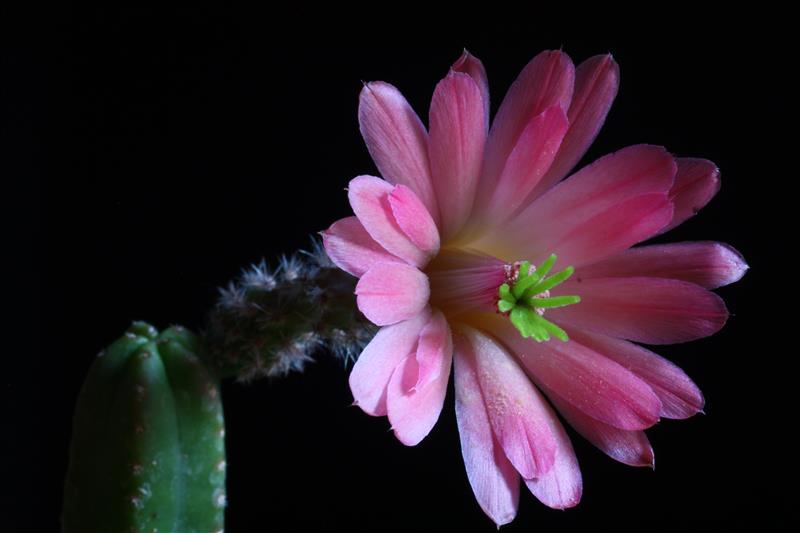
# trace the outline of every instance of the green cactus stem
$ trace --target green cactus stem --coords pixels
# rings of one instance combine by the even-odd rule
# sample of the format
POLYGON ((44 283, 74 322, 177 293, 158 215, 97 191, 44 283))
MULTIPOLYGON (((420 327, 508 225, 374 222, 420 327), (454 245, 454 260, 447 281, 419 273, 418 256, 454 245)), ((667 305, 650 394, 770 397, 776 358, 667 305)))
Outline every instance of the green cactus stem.
POLYGON ((74 419, 70 464, 65 487, 63 529, 65 533, 125 533, 136 532, 209 533, 222 531, 224 526, 225 480, 224 422, 218 383, 209 373, 201 361, 202 348, 195 336, 183 328, 173 327, 159 334, 152 326, 140 322, 133 324, 123 336, 102 352, 94 363, 81 391, 74 419))

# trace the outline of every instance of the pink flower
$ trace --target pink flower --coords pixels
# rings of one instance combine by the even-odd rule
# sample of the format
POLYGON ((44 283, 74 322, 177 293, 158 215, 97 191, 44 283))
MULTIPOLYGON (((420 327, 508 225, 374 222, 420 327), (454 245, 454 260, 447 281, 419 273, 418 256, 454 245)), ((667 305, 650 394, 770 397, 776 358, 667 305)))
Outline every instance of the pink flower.
POLYGON ((638 344, 682 343, 714 334, 729 316, 723 301, 710 290, 739 280, 748 266, 731 246, 705 241, 630 247, 677 226, 706 204, 720 188, 716 165, 701 159, 675 158, 662 147, 637 144, 601 158, 565 179, 598 133, 618 89, 618 67, 609 54, 590 58, 576 68, 564 52, 548 51, 537 55, 523 70, 504 99, 490 129, 488 84, 482 62, 465 52, 433 92, 428 131, 395 86, 380 82, 367 83, 360 95, 359 120, 363 137, 383 178, 358 176, 349 183, 348 196, 355 215, 338 221, 323 233, 326 252, 340 268, 359 278, 356 291, 358 307, 380 330, 361 355, 349 376, 356 403, 371 416, 387 416, 399 441, 415 446, 430 432, 442 409, 450 373, 454 366, 456 413, 467 476, 480 506, 498 526, 514 520, 521 480, 538 499, 552 508, 576 506, 582 494, 581 475, 573 449, 554 409, 582 435, 614 459, 635 466, 653 465, 653 452, 643 430, 664 418, 687 418, 702 410, 704 399, 698 388, 678 367, 638 344), (556 258, 562 272, 546 277, 556 258))

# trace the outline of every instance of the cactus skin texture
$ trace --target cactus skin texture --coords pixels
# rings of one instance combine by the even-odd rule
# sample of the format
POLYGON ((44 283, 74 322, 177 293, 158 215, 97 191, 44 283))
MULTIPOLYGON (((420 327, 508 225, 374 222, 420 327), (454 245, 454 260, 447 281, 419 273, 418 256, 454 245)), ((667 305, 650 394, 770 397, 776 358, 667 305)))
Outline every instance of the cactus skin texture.
POLYGON ((160 334, 149 324, 138 322, 102 353, 93 365, 81 391, 74 419, 70 464, 66 482, 62 521, 64 533, 213 533, 222 531, 224 526, 225 478, 224 422, 218 382, 209 374, 199 357, 203 350, 195 336, 181 327, 169 328, 160 334))

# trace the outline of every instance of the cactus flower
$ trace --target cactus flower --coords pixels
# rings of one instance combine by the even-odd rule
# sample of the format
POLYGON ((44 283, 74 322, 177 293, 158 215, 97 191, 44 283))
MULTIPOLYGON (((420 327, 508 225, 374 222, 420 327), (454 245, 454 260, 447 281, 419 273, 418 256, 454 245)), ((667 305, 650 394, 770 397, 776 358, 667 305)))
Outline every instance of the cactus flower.
POLYGON ((515 518, 521 482, 545 505, 558 509, 576 506, 582 494, 581 473, 569 439, 556 413, 611 458, 636 467, 653 465, 653 452, 644 431, 662 418, 683 419, 700 412, 705 401, 699 389, 681 369, 642 345, 681 343, 711 335, 721 329, 729 316, 723 300, 710 290, 739 280, 748 266, 732 247, 714 242, 637 245, 680 224, 706 204, 719 189, 718 169, 708 160, 675 157, 662 147, 647 145, 628 146, 572 173, 602 125, 618 89, 619 69, 610 55, 593 56, 576 67, 562 51, 545 51, 532 59, 513 83, 489 128, 489 92, 484 66, 466 51, 434 90, 427 129, 398 90, 385 82, 366 83, 360 95, 359 118, 362 135, 382 177, 358 176, 349 183, 348 196, 354 215, 337 221, 323 233, 325 250, 338 267, 358 278, 355 291, 358 309, 380 329, 359 357, 348 380, 357 405, 371 416, 387 416, 396 437, 405 445, 416 445, 429 433, 439 417, 453 366, 456 416, 468 479, 481 508, 499 526, 515 518))

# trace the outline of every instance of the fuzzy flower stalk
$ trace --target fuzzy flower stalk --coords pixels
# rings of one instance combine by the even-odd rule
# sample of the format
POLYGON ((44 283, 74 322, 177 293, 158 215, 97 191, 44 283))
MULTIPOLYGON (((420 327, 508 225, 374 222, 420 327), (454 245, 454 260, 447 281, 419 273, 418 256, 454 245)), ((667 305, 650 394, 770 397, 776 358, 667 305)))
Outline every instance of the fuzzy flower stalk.
POLYGON ((270 269, 265 261, 245 269, 240 276, 220 291, 220 297, 211 313, 203 336, 207 349, 206 361, 215 374, 222 378, 231 377, 245 382, 264 377, 280 377, 291 371, 301 371, 314 354, 326 350, 344 361, 352 360, 375 334, 376 328, 359 313, 352 299, 355 284, 353 278, 340 270, 329 260, 319 242, 314 240, 310 251, 303 251, 281 259, 275 269, 270 269))
POLYGON ((521 482, 544 504, 557 509, 575 506, 582 496, 582 479, 576 456, 559 417, 613 459, 634 466, 652 466, 655 457, 644 431, 663 418, 684 419, 701 411, 705 399, 684 371, 644 346, 687 342, 717 333, 729 317, 724 302, 710 290, 739 280, 747 267, 741 255, 728 245, 712 242, 636 245, 678 226, 705 205, 719 189, 718 169, 708 160, 676 157, 660 146, 636 145, 621 149, 573 172, 602 125, 618 90, 619 69, 610 55, 593 56, 576 67, 564 52, 548 50, 532 58, 509 89, 490 127, 488 82, 482 62, 465 51, 434 90, 427 129, 398 90, 385 82, 366 83, 361 93, 358 117, 363 137, 382 177, 361 175, 350 181, 347 194, 355 216, 340 219, 322 234, 330 260, 358 280, 354 290, 359 310, 380 329, 358 358, 349 379, 355 401, 368 415, 387 416, 396 437, 406 445, 416 445, 430 432, 440 415, 452 370, 455 387, 455 410, 467 476, 481 509, 499 526, 516 516, 521 482))

